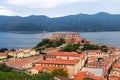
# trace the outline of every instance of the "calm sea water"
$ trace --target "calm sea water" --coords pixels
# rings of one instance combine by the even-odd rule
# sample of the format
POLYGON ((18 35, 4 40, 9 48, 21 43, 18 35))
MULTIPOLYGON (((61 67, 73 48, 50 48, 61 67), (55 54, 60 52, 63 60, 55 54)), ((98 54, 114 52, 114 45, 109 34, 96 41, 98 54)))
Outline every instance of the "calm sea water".
MULTIPOLYGON (((42 33, 27 34, 13 33, 4 32, 0 32, 0 48, 6 48, 10 49, 12 48, 16 49, 23 48, 27 48, 25 47, 29 48, 33 47, 42 40, 42 33)), ((85 38, 94 42, 95 43, 102 43, 116 46, 116 47, 120 48, 120 32, 83 32, 85 33, 80 33, 80 36, 83 38, 85 38)), ((53 32, 49 33, 47 33, 47 36, 50 36, 53 32)))

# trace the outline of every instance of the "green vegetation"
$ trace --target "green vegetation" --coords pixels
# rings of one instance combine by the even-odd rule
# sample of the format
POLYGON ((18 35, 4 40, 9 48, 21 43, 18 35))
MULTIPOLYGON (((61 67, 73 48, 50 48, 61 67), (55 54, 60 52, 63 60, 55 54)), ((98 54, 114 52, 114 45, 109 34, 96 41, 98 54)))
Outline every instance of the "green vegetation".
POLYGON ((30 31, 44 31, 42 30, 49 31, 70 31, 85 32, 96 31, 94 32, 105 31, 120 31, 120 15, 110 14, 102 12, 100 12, 100 13, 92 15, 83 14, 71 15, 62 17, 54 18, 50 18, 46 16, 38 16, 38 15, 36 16, 34 15, 26 17, 14 16, 2 16, 1 14, 0 19, 0 31, 25 31, 23 32, 30 31), (75 20, 75 24, 74 22, 75 20))
POLYGON ((23 72, 9 71, 11 72, 0 72, 0 80, 54 80, 54 78, 51 74, 47 73, 42 73, 38 75, 32 76, 34 75, 29 75, 23 72))
POLYGON ((87 44, 70 44, 68 45, 60 50, 60 51, 73 52, 71 51, 79 52, 87 50, 102 50, 103 52, 107 52, 108 50, 106 46, 105 45, 101 46, 96 45, 92 44, 93 45, 87 44))
POLYGON ((9 56, 8 54, 7 59, 12 58, 14 57, 10 55, 9 56))
POLYGON ((5 63, 0 63, 0 71, 6 71, 7 67, 5 63))
POLYGON ((41 42, 35 47, 36 51, 40 51, 46 49, 44 48, 56 47, 61 46, 64 42, 65 44, 65 40, 63 38, 56 40, 52 40, 52 41, 48 39, 41 40, 43 41, 41 42))
POLYGON ((10 50, 6 48, 0 48, 0 52, 4 52, 9 50, 10 51, 17 51, 14 49, 10 49, 10 50))
POLYGON ((8 68, 7 67, 5 63, 1 63, 0 66, 0 80, 54 80, 54 76, 52 74, 48 73, 42 73, 38 75, 32 76, 34 75, 29 75, 24 72, 20 71, 14 71, 8 68))
MULTIPOLYGON (((76 52, 81 53, 82 51, 89 50, 102 50, 103 52, 107 52, 108 50, 107 46, 103 45, 101 46, 93 44, 68 44, 68 45, 60 50, 60 51, 71 52, 76 52)), ((62 37, 61 39, 54 40, 46 39, 42 40, 39 44, 38 43, 36 47, 33 48, 37 50, 35 51, 40 51, 41 54, 41 51, 45 49, 45 48, 56 47, 60 46, 65 43, 65 41, 62 37)), ((84 43, 84 40, 82 40, 82 43, 84 43)))
POLYGON ((9 69, 9 72, 7 67, 6 64, 2 63, 1 65, 0 63, 0 80, 54 80, 54 76, 59 76, 68 77, 68 74, 66 70, 65 72, 65 70, 61 68, 62 69, 56 69, 50 73, 41 73, 37 75, 31 75, 24 73, 26 72, 20 71, 16 71, 9 69))
POLYGON ((87 77, 82 80, 94 80, 96 79, 88 78, 87 77))
MULTIPOLYGON (((41 73, 37 75, 30 75, 25 73, 21 71, 12 71, 14 70, 8 71, 0 71, 0 80, 54 80, 54 76, 59 76, 68 77, 68 75, 67 71, 65 71, 62 69, 57 69, 55 70, 50 73, 41 73)), ((6 67, 3 68, 2 66, 2 70, 6 67)))
POLYGON ((36 79, 33 80, 54 80, 54 76, 52 74, 48 73, 40 73, 40 74, 35 76, 36 79))
POLYGON ((88 50, 102 50, 103 52, 107 52, 107 47, 105 45, 101 46, 96 45, 92 44, 94 45, 84 44, 83 46, 85 47, 81 49, 83 50, 81 51, 88 50))
POLYGON ((77 51, 79 49, 80 45, 81 44, 72 44, 74 45, 70 44, 68 45, 64 48, 59 51, 63 51, 68 52, 77 51))
POLYGON ((4 52, 9 50, 6 48, 0 48, 0 52, 4 52))
POLYGON ((68 77, 68 72, 63 69, 55 69, 54 72, 53 70, 51 74, 54 76, 59 76, 68 77))
POLYGON ((16 50, 12 48, 12 49, 9 50, 11 51, 16 51, 16 50))

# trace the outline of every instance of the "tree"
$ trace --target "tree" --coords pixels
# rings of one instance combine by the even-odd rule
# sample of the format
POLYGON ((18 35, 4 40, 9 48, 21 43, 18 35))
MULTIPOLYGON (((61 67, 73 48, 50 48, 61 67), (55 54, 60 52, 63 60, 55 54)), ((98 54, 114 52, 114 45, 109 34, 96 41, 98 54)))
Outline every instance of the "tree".
POLYGON ((60 50, 63 51, 70 52, 77 51, 79 49, 80 45, 81 44, 70 44, 68 45, 62 49, 60 50))
POLYGON ((85 80, 96 80, 91 78, 85 77, 87 78, 82 79, 85 80))
POLYGON ((1 47, 0 52, 4 52, 9 50, 6 48, 2 48, 1 47))
POLYGON ((57 69, 54 70, 54 72, 53 70, 51 74, 54 76, 59 76, 68 77, 68 72, 61 68, 57 69))
POLYGON ((59 38, 61 39, 55 40, 45 39, 41 41, 41 42, 36 45, 36 47, 33 47, 37 50, 35 51, 41 51, 45 49, 45 48, 56 47, 60 46, 65 43, 65 40, 63 38, 59 38))
POLYGON ((5 63, 1 63, 0 66, 0 71, 2 71, 6 70, 7 67, 5 63))
POLYGON ((108 50, 107 46, 103 45, 102 47, 101 45, 101 50, 104 52, 108 52, 108 50))
POLYGON ((16 71, 12 71, 8 72, 4 71, 5 72, 0 72, 0 80, 54 80, 54 76, 49 73, 41 73, 38 75, 34 75, 36 76, 32 75, 29 75, 23 72, 19 71, 18 72, 16 71))
POLYGON ((81 42, 84 43, 85 43, 85 40, 83 38, 81 42))
POLYGON ((9 55, 8 54, 7 58, 13 58, 13 56, 9 55))
POLYGON ((37 77, 37 80, 54 80, 54 76, 52 74, 48 73, 41 73, 35 77, 37 77))
POLYGON ((12 48, 12 49, 9 50, 11 51, 16 51, 16 50, 12 48))

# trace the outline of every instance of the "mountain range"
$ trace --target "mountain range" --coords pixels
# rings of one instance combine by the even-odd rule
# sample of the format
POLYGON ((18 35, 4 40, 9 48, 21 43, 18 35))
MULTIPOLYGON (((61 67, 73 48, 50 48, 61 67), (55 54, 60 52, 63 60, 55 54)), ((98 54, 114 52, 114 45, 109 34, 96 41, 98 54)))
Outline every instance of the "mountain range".
POLYGON ((82 14, 72 15, 60 17, 52 18, 42 15, 36 16, 37 15, 32 15, 27 17, 13 16, 0 16, 0 31, 44 31, 42 30, 49 31, 79 31, 83 32, 94 31, 120 31, 120 15, 118 14, 111 14, 103 12, 99 12, 101 13, 93 14, 82 14))

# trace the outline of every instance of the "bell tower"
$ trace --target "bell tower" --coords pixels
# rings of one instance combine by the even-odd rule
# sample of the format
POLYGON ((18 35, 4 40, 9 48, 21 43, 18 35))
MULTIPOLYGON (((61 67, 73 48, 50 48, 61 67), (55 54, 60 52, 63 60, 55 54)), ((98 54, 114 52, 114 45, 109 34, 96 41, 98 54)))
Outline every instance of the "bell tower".
POLYGON ((44 30, 42 34, 42 39, 46 39, 46 32, 44 30))

